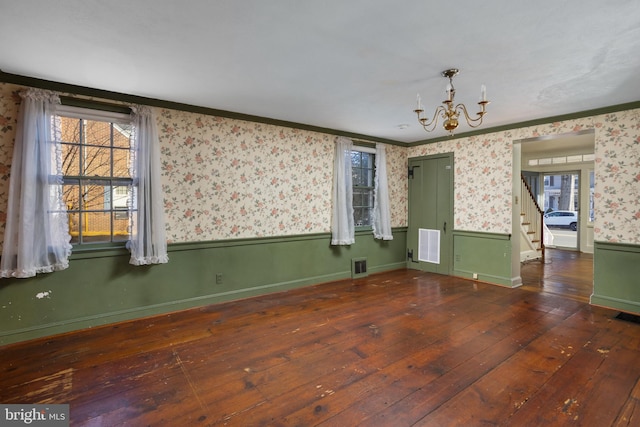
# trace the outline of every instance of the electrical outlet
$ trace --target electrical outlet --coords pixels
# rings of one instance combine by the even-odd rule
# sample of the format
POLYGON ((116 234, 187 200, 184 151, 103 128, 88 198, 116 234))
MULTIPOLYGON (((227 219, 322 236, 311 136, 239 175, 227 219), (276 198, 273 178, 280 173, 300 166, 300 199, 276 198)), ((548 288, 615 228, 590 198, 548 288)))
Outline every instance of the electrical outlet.
POLYGON ((215 280, 216 284, 222 284, 223 282, 223 277, 222 273, 217 273, 215 277, 215 280))
POLYGON ((473 279, 478 279, 478 274, 477 273, 473 273, 473 279))

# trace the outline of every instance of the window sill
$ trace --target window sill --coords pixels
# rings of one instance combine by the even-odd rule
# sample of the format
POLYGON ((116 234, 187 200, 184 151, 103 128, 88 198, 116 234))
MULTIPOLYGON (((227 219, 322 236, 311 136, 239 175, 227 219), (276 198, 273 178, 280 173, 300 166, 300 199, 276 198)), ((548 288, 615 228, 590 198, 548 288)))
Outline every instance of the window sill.
POLYGON ((115 243, 85 244, 81 245, 79 244, 73 245, 70 260, 84 259, 108 257, 123 256, 129 255, 129 251, 126 247, 126 242, 119 243, 115 243))

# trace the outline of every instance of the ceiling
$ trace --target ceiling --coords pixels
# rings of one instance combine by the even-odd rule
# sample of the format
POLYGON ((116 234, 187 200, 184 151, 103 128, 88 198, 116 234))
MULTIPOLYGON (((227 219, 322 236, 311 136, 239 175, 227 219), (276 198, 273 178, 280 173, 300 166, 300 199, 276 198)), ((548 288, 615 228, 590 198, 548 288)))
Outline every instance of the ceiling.
MULTIPOLYGON (((0 70, 8 73, 229 111, 405 142, 419 141, 445 135, 438 124, 438 132, 426 133, 417 122, 414 112, 418 92, 428 114, 443 100, 446 81, 439 73, 454 66, 462 71, 454 80, 458 100, 475 112, 481 84, 485 84, 490 102, 484 128, 573 113, 640 100, 640 2, 636 0, 543 0, 523 2, 509 0, 440 2, 421 0, 215 0, 62 0, 0 0, 0 70)), ((457 132, 470 131, 463 122, 457 132)))
POLYGON ((556 155, 581 154, 593 154, 595 147, 595 137, 593 132, 580 132, 578 133, 558 136, 533 138, 521 142, 521 150, 523 157, 532 157, 541 156, 546 157, 556 155))

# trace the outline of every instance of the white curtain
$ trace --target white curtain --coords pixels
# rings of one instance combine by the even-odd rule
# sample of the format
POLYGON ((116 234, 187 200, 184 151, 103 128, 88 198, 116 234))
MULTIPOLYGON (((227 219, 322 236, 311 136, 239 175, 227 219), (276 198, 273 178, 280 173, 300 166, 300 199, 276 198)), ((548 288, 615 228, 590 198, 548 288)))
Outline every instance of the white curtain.
POLYGON ((127 246, 131 253, 130 263, 134 265, 159 264, 168 262, 163 196, 160 180, 160 150, 156 123, 152 108, 144 106, 133 106, 132 111, 133 126, 132 145, 131 172, 133 179, 133 208, 131 226, 131 238, 127 246))
POLYGON ((354 144, 350 139, 343 137, 339 137, 336 141, 333 176, 333 205, 331 230, 332 230, 331 245, 350 245, 355 243, 355 232, 354 227, 353 204, 351 153, 354 144))
POLYGON ((59 96, 51 92, 37 89, 29 89, 21 93, 22 100, 19 115, 11 169, 7 217, 2 255, 0 262, 0 277, 10 277, 23 278, 32 277, 39 273, 46 273, 68 268, 71 248, 66 209, 62 195, 62 160, 57 128, 54 118, 55 105, 60 103, 59 96))
POLYGON ((388 240, 393 240, 391 227, 390 210, 388 188, 386 162, 386 150, 384 144, 376 143, 375 166, 374 204, 373 212, 372 225, 374 237, 377 239, 388 240))

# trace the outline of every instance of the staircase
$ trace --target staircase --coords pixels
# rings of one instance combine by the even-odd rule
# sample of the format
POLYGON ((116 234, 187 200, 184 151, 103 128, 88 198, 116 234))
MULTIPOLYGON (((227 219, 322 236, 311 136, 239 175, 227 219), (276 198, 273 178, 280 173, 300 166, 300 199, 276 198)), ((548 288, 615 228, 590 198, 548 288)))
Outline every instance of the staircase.
POLYGON ((522 197, 520 221, 521 239, 520 258, 521 262, 536 259, 540 259, 544 260, 545 246, 545 234, 549 235, 543 220, 543 212, 539 207, 528 183, 525 181, 524 176, 521 176, 521 199, 522 197))

